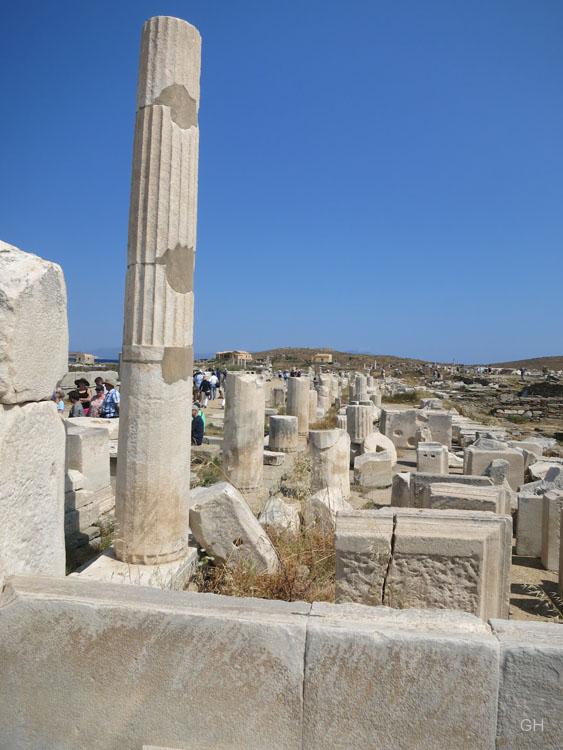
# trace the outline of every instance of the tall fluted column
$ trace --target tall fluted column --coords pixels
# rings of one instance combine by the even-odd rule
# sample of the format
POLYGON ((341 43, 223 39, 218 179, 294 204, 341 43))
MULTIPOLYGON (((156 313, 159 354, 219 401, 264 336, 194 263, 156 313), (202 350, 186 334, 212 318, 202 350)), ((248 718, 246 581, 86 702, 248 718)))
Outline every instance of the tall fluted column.
POLYGON ((201 39, 198 30, 183 20, 167 17, 150 18, 143 27, 138 87, 130 209, 124 333, 121 367, 122 390, 116 491, 117 557, 129 563, 154 564, 176 560, 184 554, 187 544, 190 455, 190 407, 192 387, 193 280, 196 228, 198 161, 198 121, 201 39))

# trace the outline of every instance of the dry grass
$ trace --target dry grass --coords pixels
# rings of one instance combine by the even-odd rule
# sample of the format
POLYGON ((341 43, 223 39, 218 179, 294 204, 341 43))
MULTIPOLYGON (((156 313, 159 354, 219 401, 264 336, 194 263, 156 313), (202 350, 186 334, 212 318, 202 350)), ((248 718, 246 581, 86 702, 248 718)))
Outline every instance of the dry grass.
POLYGON ((221 458, 218 456, 211 458, 199 456, 192 459, 192 463, 191 467, 197 478, 196 481, 191 482, 191 487, 204 486, 209 486, 216 483, 224 481, 229 481, 222 468, 221 458))
POLYGON ((200 592, 214 593, 240 597, 253 597, 289 601, 334 601, 335 591, 335 563, 334 536, 332 532, 327 532, 318 527, 312 527, 293 534, 270 528, 266 530, 277 552, 280 562, 280 570, 275 574, 258 573, 250 562, 242 559, 229 564, 213 565, 209 558, 203 558, 193 581, 200 592))
POLYGON ((309 425, 309 430, 315 430, 332 429, 336 427, 336 420, 337 410, 336 406, 332 406, 326 413, 324 417, 309 425))

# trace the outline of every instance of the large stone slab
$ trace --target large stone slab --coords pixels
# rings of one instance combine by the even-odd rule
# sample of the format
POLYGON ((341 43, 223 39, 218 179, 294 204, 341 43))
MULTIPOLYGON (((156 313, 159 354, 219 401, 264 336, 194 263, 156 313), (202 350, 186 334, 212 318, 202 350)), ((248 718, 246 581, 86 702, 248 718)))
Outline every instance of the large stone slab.
POLYGON ((0 661, 3 666, 0 687, 0 747, 49 750, 106 749, 137 750, 144 745, 191 749, 301 750, 304 654, 308 604, 222 597, 206 594, 174 593, 134 586, 118 586, 78 580, 13 579, 0 600, 0 661))
POLYGON ((312 608, 307 633, 305 676, 303 748, 310 750, 393 750, 420 750, 425 747, 434 750, 474 750, 494 747, 498 676, 498 645, 486 624, 471 616, 462 613, 412 610, 398 611, 385 608, 315 603, 312 608))
POLYGON ((44 400, 50 398, 58 382, 66 372, 68 359, 68 333, 66 288, 62 270, 59 265, 0 241, 0 403, 13 404, 44 400))
MULTIPOLYGON (((430 488, 432 484, 444 482, 444 475, 416 472, 410 472, 410 478, 408 484, 408 492, 404 482, 394 482, 392 493, 392 505, 399 507, 429 507, 429 498, 430 488)), ((492 486, 492 480, 488 477, 483 476, 461 475, 452 474, 447 477, 447 483, 459 483, 464 485, 479 486, 492 486)))
POLYGON ((563 747, 563 693, 562 686, 563 664, 563 627, 557 623, 523 622, 493 619, 490 624, 500 644, 500 660, 501 668, 498 709, 497 750, 537 750, 543 748, 552 750, 563 747))
POLYGON ((200 546, 219 563, 235 563, 242 559, 249 561, 260 572, 275 572, 279 565, 278 557, 269 538, 239 491, 227 482, 221 482, 210 486, 194 488, 191 493, 191 505, 189 513, 190 527, 194 537, 200 546))
POLYGON ((428 507, 439 509, 449 509, 483 511, 488 511, 502 515, 510 515, 510 498, 502 486, 482 486, 466 485, 459 483, 450 483, 446 481, 442 483, 434 483, 430 485, 428 495, 424 495, 428 500, 428 507))
POLYGON ((46 401, 21 405, 0 405, 0 576, 11 574, 31 574, 61 576, 65 574, 64 513, 64 486, 65 430, 53 402, 46 401))

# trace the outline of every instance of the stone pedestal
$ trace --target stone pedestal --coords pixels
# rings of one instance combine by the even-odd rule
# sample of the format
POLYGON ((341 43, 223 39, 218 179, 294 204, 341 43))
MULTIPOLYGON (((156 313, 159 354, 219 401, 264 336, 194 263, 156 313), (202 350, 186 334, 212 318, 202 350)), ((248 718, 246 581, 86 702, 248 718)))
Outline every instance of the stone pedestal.
POLYGON ((272 415, 269 419, 269 439, 268 443, 270 451, 276 451, 286 453, 292 453, 298 451, 298 418, 294 416, 284 415, 272 415))
POLYGON ((299 435, 304 436, 308 435, 309 425, 309 398, 310 382, 308 378, 302 377, 290 377, 288 380, 287 405, 287 414, 298 417, 298 429, 299 435))
POLYGON ((248 374, 229 373, 226 381, 223 450, 223 468, 229 482, 241 491, 254 490, 261 486, 263 473, 264 420, 265 399, 263 382, 255 376, 248 374))

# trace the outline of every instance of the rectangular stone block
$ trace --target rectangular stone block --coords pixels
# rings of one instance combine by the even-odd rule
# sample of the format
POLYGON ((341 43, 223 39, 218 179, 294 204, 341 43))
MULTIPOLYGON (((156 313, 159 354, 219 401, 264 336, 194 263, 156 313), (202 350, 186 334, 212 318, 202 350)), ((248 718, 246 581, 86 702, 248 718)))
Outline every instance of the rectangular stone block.
POLYGON ((476 486, 445 482, 430 485, 428 496, 428 507, 438 509, 488 511, 502 515, 510 515, 510 498, 503 486, 476 486))
POLYGON ((66 419, 65 423, 66 433, 66 470, 72 469, 81 472, 84 478, 83 483, 83 489, 91 491, 97 491, 110 485, 109 435, 105 428, 92 428, 73 424, 73 419, 66 419))
POLYGON ((497 750, 539 750, 543 748, 554 750, 563 747, 563 693, 561 680, 563 673, 563 627, 559 624, 492 619, 490 623, 500 646, 500 679, 497 728, 497 750))
POLYGON ((375 511, 341 512, 337 515, 335 537, 336 559, 336 594, 338 602, 356 602, 364 604, 382 604, 397 608, 443 608, 464 610, 485 619, 491 616, 508 616, 509 601, 512 518, 479 511, 394 509, 385 508, 375 511))
POLYGON ((437 443, 433 443, 419 442, 417 448, 417 471, 421 472, 434 473, 446 475, 449 471, 449 457, 448 448, 444 445, 437 443))
POLYGON ((422 750, 456 750, 494 747, 498 677, 498 645, 486 624, 465 613, 411 610, 401 611, 347 604, 337 605, 314 603, 309 621, 306 650, 303 748, 310 750, 422 750))
POLYGON ((493 616, 508 617, 509 603, 512 526, 511 518, 483 512, 426 510, 410 512, 406 509, 396 511, 393 551, 385 586, 383 604, 398 608, 418 607, 460 609, 486 619, 493 616))
POLYGON ((541 558, 543 526, 543 496, 523 493, 518 493, 518 500, 517 524, 516 539, 516 553, 520 556, 541 558))
MULTIPOLYGON (((440 474, 436 474, 416 472, 411 472, 410 487, 410 507, 429 507, 430 499, 429 500, 430 486, 435 483, 444 483, 444 476, 440 474)), ((454 474, 448 476, 447 480, 448 484, 452 483, 475 486, 492 486, 492 481, 489 477, 466 475, 458 475, 454 474)), ((408 497, 403 494, 403 501, 408 497)))
POLYGON ((91 526, 99 518, 98 507, 92 502, 77 509, 65 511, 64 524, 65 535, 70 535, 91 526))
POLYGON ((75 579, 12 578, 0 601, 0 661, 3 666, 0 688, 0 747, 51 750, 75 750, 79 748, 137 750, 147 743, 166 747, 261 750, 302 750, 303 670, 308 604, 162 591, 135 586, 120 586, 75 579))
POLYGON ((20 574, 65 575, 64 520, 64 469, 65 437, 63 425, 53 402, 43 402, 0 406, 0 582, 3 575, 20 574))
POLYGON ((563 508, 563 490, 548 490, 543 497, 542 536, 542 546, 541 557, 542 563, 547 570, 559 571, 560 537, 560 526, 561 512, 563 508))
POLYGON ((373 511, 351 511, 337 514, 335 534, 336 566, 336 603, 357 602, 368 605, 380 605, 383 600, 383 587, 390 560, 393 529, 393 516, 379 516, 373 511))
POLYGON ((60 266, 0 240, 0 404, 22 404, 49 399, 68 367, 68 336, 66 287, 62 270, 60 266))
POLYGON ((423 410, 427 425, 430 430, 433 441, 445 446, 449 450, 452 446, 452 417, 447 411, 433 410, 423 410))
POLYGON ((464 474, 482 475, 493 460, 498 459, 506 460, 509 464, 508 481, 513 490, 517 490, 524 482, 524 457, 522 452, 518 449, 506 447, 495 449, 471 445, 465 449, 464 458, 464 474))
POLYGON ((382 409, 380 421, 380 429, 383 434, 392 440, 396 448, 403 449, 416 448, 417 414, 415 409, 400 410, 386 409, 382 409))

